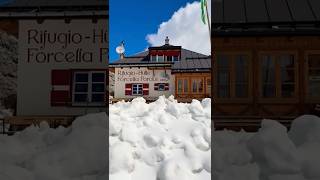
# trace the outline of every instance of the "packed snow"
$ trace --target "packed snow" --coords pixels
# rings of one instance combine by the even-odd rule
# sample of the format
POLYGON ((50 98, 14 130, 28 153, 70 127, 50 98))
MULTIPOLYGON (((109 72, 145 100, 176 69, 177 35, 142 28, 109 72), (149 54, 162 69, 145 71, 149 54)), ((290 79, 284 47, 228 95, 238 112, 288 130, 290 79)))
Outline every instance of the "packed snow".
POLYGON ((39 128, 32 126, 21 132, 17 133, 13 136, 0 135, 0 179, 3 180, 87 180, 104 180, 108 178, 107 170, 108 166, 107 131, 107 116, 105 112, 98 114, 92 114, 77 118, 70 128, 66 128, 60 127, 56 129, 50 129, 47 123, 41 123, 39 128))
POLYGON ((194 100, 190 103, 179 103, 171 97, 169 98, 161 97, 155 102, 147 104, 143 98, 137 98, 130 102, 120 102, 110 105, 109 132, 107 128, 108 117, 105 113, 91 114, 77 118, 70 128, 64 128, 50 129, 46 123, 42 123, 39 127, 32 126, 12 136, 0 135, 0 179, 21 180, 103 180, 108 178, 113 180, 210 180, 212 175, 214 180, 320 180, 320 174, 320 118, 312 115, 305 115, 295 119, 289 132, 283 125, 273 120, 263 120, 261 129, 255 133, 227 131, 211 131, 210 109, 211 103, 210 99, 205 99, 201 101, 194 100), (107 131, 109 134, 109 163, 108 158, 107 131))
POLYGON ((183 103, 179 103, 172 97, 166 98, 162 96, 156 101, 149 104, 142 98, 137 98, 130 102, 121 102, 111 105, 109 109, 110 118, 109 121, 109 168, 110 171, 109 180, 115 180, 207 180, 211 179, 211 99, 205 99, 201 101, 193 100, 191 104, 183 103))

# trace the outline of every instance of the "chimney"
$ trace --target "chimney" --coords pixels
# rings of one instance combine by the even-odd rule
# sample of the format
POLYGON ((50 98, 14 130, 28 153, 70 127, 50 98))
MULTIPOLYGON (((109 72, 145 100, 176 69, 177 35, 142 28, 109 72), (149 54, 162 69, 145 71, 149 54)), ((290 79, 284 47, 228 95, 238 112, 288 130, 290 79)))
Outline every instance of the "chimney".
POLYGON ((170 45, 169 42, 170 41, 168 37, 168 35, 165 40, 165 45, 170 45))

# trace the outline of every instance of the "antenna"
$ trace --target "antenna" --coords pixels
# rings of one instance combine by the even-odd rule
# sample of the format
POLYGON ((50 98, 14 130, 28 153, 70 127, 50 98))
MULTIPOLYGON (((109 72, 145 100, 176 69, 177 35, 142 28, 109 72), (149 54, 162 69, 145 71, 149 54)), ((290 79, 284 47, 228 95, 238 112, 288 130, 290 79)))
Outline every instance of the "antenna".
POLYGON ((116 51, 119 55, 124 54, 125 50, 124 45, 124 41, 122 41, 118 47, 117 46, 116 51))

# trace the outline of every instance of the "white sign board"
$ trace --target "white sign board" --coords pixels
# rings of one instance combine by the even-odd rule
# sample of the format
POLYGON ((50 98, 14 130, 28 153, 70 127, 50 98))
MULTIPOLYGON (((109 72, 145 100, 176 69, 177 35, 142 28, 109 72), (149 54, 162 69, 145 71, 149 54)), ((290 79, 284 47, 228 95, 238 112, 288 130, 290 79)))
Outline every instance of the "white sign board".
POLYGON ((55 20, 45 20, 41 24, 34 20, 21 20, 19 23, 19 51, 18 74, 18 115, 64 115, 65 113, 74 115, 83 114, 84 110, 80 108, 72 108, 67 110, 63 107, 51 107, 50 102, 51 80, 51 70, 56 69, 100 69, 107 68, 108 62, 108 23, 106 19, 99 19, 96 24, 90 19, 72 19, 70 23, 66 23, 63 19, 55 20))

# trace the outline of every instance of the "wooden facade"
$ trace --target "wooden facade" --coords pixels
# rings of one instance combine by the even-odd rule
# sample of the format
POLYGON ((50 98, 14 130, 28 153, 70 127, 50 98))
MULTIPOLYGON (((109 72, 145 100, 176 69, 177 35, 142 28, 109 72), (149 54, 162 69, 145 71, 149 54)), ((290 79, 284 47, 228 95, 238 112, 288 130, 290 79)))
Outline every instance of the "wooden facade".
POLYGON ((211 96, 211 73, 175 73, 175 97, 179 100, 177 101, 185 102, 189 102, 193 100, 191 99, 198 99, 200 100, 204 98, 210 98, 211 96))
POLYGON ((233 117, 239 119, 261 119, 265 118, 280 119, 291 119, 303 114, 320 114, 318 107, 320 103, 320 36, 249 36, 245 37, 215 37, 213 41, 214 52, 213 76, 213 81, 214 85, 213 90, 214 104, 212 113, 214 118, 218 119, 232 119, 233 117), (246 61, 244 66, 239 65, 239 61, 246 61), (265 69, 268 65, 268 70, 265 69))

